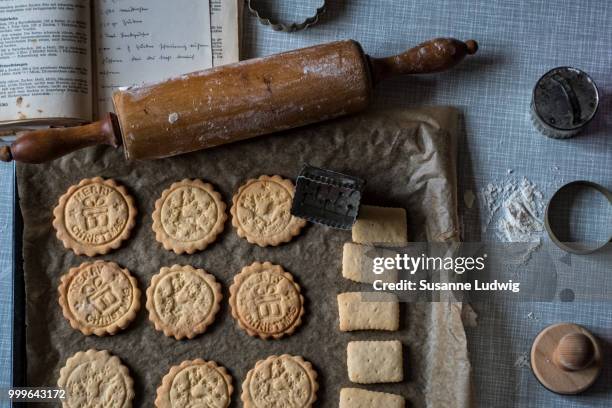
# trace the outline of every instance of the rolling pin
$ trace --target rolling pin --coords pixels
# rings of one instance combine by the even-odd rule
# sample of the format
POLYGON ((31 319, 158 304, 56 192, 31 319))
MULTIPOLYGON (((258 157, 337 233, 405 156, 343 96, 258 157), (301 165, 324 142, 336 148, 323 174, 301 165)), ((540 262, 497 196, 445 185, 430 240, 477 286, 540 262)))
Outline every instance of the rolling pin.
POLYGON ((154 159, 177 155, 305 125, 361 111, 367 107, 372 97, 373 86, 380 81, 396 75, 433 73, 448 69, 459 63, 466 55, 476 53, 478 46, 474 40, 463 42, 455 39, 439 38, 424 43, 401 54, 385 58, 372 58, 365 54, 358 42, 351 40, 333 42, 191 73, 154 84, 118 89, 113 95, 115 114, 110 113, 97 122, 75 127, 46 129, 23 132, 11 145, 0 148, 0 160, 39 163, 55 159, 73 151, 89 146, 106 144, 116 147, 122 145, 127 159, 154 159))

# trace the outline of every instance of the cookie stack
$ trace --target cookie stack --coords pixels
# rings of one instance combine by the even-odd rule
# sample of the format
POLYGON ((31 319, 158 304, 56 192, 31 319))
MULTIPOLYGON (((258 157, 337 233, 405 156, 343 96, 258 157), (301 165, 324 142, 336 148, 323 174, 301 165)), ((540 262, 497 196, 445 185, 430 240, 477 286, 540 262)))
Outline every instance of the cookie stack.
MULTIPOLYGON (((97 177, 83 180, 65 193, 54 210, 54 225, 59 239, 77 255, 104 255, 120 246, 130 235, 136 220, 136 206, 125 188, 114 181, 97 177)), ((58 301, 70 326, 86 335, 108 336, 125 329, 135 318, 141 306, 141 293, 136 280, 128 270, 113 262, 97 260, 70 269, 60 280, 58 301)), ((231 313, 240 328, 250 335, 264 339, 276 339, 293 334, 301 324, 304 311, 304 301, 300 287, 289 272, 269 262, 254 262, 236 275, 229 290, 231 313)), ((162 269, 152 278, 146 293, 146 310, 155 329, 178 340, 191 339, 205 332, 217 317, 223 296, 221 286, 210 272, 188 265, 173 265, 162 269)), ((172 184, 157 201, 152 215, 155 238, 167 250, 180 254, 205 250, 224 229, 227 208, 220 195, 209 182, 187 179, 172 184)), ((261 247, 274 246, 291 241, 307 222, 291 215, 290 209, 294 191, 293 183, 278 176, 262 176, 245 182, 233 197, 231 210, 232 222, 239 236, 261 247)), ((64 406, 98 406, 130 407, 134 396, 133 383, 127 367, 107 351, 88 350, 71 356, 60 371, 59 386, 68 391, 69 399, 64 406)), ((289 402, 301 407, 310 407, 315 401, 318 387, 316 370, 301 357, 284 354, 257 362, 244 381, 241 397, 245 407, 288 406, 289 402)), ((229 407, 233 393, 232 378, 226 369, 215 362, 198 359, 185 361, 171 368, 158 387, 156 407, 189 406, 229 407)))
MULTIPOLYGON (((352 229, 352 242, 344 244, 342 272, 344 278, 357 282, 370 284, 377 280, 392 282, 397 281, 397 271, 387 271, 382 275, 373 275, 371 258, 368 254, 374 244, 401 245, 407 243, 407 223, 405 210, 401 208, 376 207, 363 205, 360 209, 359 217, 352 229)), ((392 338, 387 341, 350 341, 347 346, 347 362, 348 376, 351 382, 361 384, 394 383, 404 381, 403 356, 403 346, 401 342, 392 338)), ((398 298, 395 294, 380 292, 348 292, 337 295, 340 326, 341 331, 346 332, 366 330, 398 331, 400 324, 400 311, 398 298)), ((361 408, 372 407, 403 408, 406 404, 403 396, 366 390, 358 388, 342 388, 340 395, 339 408, 361 408)))

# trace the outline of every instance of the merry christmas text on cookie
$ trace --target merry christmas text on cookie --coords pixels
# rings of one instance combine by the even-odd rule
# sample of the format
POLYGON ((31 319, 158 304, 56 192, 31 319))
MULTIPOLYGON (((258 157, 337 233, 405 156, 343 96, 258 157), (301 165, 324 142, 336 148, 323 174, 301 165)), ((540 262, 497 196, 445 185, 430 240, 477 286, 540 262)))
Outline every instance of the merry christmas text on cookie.
POLYGON ((128 238, 134 225, 137 211, 132 198, 123 187, 118 185, 114 180, 105 180, 99 177, 89 179, 82 179, 78 185, 71 186, 67 192, 60 197, 59 203, 53 211, 54 216, 53 225, 56 230, 58 239, 62 241, 65 247, 71 249, 78 255, 94 256, 98 254, 106 254, 112 249, 118 248, 123 240, 128 238))
POLYGON ((94 334, 99 336, 112 335, 128 326, 140 308, 140 293, 136 280, 127 269, 122 269, 117 263, 101 261, 83 263, 78 267, 73 268, 61 278, 59 289, 59 301, 64 315, 74 329, 80 330, 83 334, 88 335, 94 334))
POLYGON ((272 264, 268 262, 262 263, 256 262, 242 269, 241 273, 235 276, 234 282, 230 288, 230 304, 233 316, 244 330, 251 336, 258 336, 264 339, 271 338, 277 339, 283 336, 292 334, 301 323, 301 318, 304 313, 304 300, 301 294, 299 285, 295 283, 291 274, 285 272, 281 266, 272 264))

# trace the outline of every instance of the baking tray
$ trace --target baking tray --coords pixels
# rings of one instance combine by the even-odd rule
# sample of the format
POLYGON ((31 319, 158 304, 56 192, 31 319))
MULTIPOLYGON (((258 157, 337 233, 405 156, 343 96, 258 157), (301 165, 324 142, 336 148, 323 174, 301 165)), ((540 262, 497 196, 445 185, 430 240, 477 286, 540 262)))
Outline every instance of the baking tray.
MULTIPOLYGON (((424 135, 420 120, 432 122, 429 113, 398 111, 361 115, 169 159, 145 162, 126 162, 120 153, 106 148, 95 148, 73 154, 48 165, 18 167, 20 202, 25 222, 23 251, 25 258, 27 298, 27 382, 29 386, 53 385, 66 359, 77 351, 93 348, 108 350, 123 359, 135 381, 135 406, 151 406, 158 386, 170 367, 188 359, 202 358, 215 361, 228 368, 234 380, 233 406, 239 406, 241 383, 256 362, 270 355, 286 353, 303 356, 313 364, 319 374, 318 407, 336 407, 341 387, 351 386, 346 373, 346 343, 353 340, 401 339, 404 343, 406 358, 406 381, 396 384, 383 384, 366 388, 402 394, 416 406, 425 406, 425 390, 437 389, 430 381, 440 381, 441 391, 447 393, 444 377, 430 378, 423 374, 437 352, 427 347, 440 328, 433 330, 427 317, 430 305, 402 305, 402 323, 400 332, 365 332, 341 333, 338 329, 336 296, 339 292, 360 290, 359 285, 341 278, 342 244, 352 238, 349 232, 309 224, 291 243, 277 247, 259 248, 238 237, 229 220, 215 243, 204 251, 191 255, 177 255, 162 248, 151 230, 153 203, 171 183, 184 178, 200 178, 214 184, 226 203, 244 180, 264 174, 295 178, 304 162, 367 179, 363 202, 369 204, 403 207, 409 210, 409 232, 413 240, 451 240, 458 236, 455 189, 455 134, 443 128, 447 123, 430 125, 435 137, 424 135), (215 323, 202 335, 192 340, 178 341, 154 330, 143 307, 128 329, 112 337, 85 336, 69 327, 57 302, 57 287, 61 275, 70 268, 92 259, 77 256, 62 247, 51 226, 53 208, 64 191, 82 178, 94 176, 113 178, 126 187, 137 203, 139 214, 131 237, 119 250, 94 258, 117 262, 135 275, 143 292, 160 267, 175 264, 188 264, 206 269, 222 283, 224 299, 215 323), (306 310, 303 324, 294 335, 280 340, 266 341, 248 336, 232 319, 227 302, 229 285, 240 269, 256 260, 280 264, 293 275, 302 288, 306 310)), ((458 115, 453 109, 445 112, 454 122, 458 115)), ((461 343, 459 353, 466 347, 461 343)))

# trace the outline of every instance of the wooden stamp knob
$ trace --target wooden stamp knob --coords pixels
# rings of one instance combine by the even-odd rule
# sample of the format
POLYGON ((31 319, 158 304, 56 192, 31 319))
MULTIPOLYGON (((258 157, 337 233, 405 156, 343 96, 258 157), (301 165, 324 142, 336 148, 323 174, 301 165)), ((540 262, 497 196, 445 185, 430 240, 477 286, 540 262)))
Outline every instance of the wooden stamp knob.
POLYGON ((596 339, 589 331, 582 327, 571 323, 560 323, 546 328, 535 338, 531 351, 531 366, 535 376, 545 387, 554 392, 561 394, 576 394, 584 391, 594 383, 601 371, 602 361, 600 346, 596 339))
POLYGON ((555 360, 555 364, 566 371, 576 371, 584 369, 590 365, 593 361, 595 350, 594 344, 588 336, 582 333, 571 333, 562 337, 554 353, 555 360))

